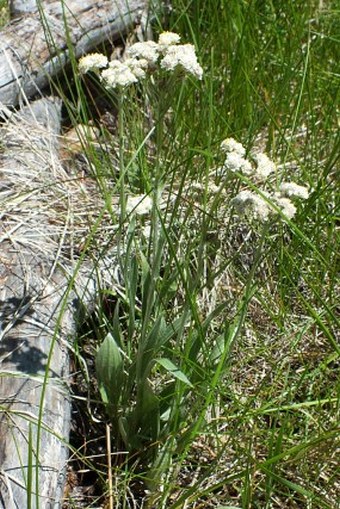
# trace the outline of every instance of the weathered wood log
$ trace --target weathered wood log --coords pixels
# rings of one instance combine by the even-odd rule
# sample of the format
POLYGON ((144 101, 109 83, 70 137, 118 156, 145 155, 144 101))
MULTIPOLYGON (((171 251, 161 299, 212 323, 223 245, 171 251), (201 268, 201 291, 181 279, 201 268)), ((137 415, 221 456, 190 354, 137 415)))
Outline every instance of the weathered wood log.
POLYGON ((70 403, 68 387, 69 365, 67 339, 76 332, 77 304, 81 298, 86 303, 95 293, 91 277, 79 274, 78 281, 83 295, 76 295, 68 283, 74 274, 69 259, 63 255, 62 242, 67 224, 67 209, 70 192, 69 176, 58 162, 58 137, 61 105, 59 100, 42 99, 12 117, 1 130, 2 150, 0 165, 0 460, 0 509, 35 507, 45 508, 60 507, 65 479, 70 421, 70 403))
POLYGON ((142 18, 149 0, 101 0, 94 2, 90 0, 47 0, 43 1, 33 0, 12 0, 11 5, 13 14, 20 15, 0 31, 0 102, 8 106, 17 105, 22 98, 34 96, 49 83, 50 79, 57 75, 69 60, 70 47, 77 58, 105 41, 113 41, 120 37, 128 31, 142 18))

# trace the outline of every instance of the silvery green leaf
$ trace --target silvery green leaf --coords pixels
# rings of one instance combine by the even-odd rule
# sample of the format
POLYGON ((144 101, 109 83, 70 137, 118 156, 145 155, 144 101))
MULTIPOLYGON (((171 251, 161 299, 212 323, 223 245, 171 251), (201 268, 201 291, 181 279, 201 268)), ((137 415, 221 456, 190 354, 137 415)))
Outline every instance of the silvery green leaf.
POLYGON ((140 434, 146 439, 154 441, 157 441, 159 437, 160 425, 159 404, 159 400, 153 391, 148 381, 145 381, 141 391, 139 391, 140 397, 140 401, 137 401, 136 414, 137 420, 140 426, 140 434))
POLYGON ((116 406, 119 400, 123 384, 124 376, 123 363, 123 359, 118 346, 113 336, 109 333, 105 338, 97 352, 95 362, 99 388, 101 394, 103 399, 104 403, 111 405, 116 406))

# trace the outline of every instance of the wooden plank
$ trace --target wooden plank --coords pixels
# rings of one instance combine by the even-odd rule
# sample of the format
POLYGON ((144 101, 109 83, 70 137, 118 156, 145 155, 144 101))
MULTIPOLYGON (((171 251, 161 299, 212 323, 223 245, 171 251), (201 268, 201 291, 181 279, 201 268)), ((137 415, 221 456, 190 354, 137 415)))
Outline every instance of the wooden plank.
POLYGON ((87 0, 20 1, 16 0, 11 2, 12 11, 17 17, 0 31, 0 102, 8 106, 17 105, 25 96, 31 97, 48 85, 50 79, 57 75, 69 60, 69 50, 70 46, 77 58, 105 41, 113 41, 129 31, 141 18, 149 0, 99 0, 95 2, 87 0))

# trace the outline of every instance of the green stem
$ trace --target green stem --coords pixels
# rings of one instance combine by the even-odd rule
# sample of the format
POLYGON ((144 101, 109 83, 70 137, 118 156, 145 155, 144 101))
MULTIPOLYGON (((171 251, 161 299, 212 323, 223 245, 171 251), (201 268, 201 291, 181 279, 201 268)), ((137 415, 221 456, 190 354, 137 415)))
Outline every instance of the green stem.
POLYGON ((120 228, 123 225, 126 217, 126 204, 125 181, 125 173, 124 150, 124 108, 123 110, 124 102, 124 98, 123 91, 119 89, 118 100, 118 124, 119 146, 119 170, 120 192, 120 228))

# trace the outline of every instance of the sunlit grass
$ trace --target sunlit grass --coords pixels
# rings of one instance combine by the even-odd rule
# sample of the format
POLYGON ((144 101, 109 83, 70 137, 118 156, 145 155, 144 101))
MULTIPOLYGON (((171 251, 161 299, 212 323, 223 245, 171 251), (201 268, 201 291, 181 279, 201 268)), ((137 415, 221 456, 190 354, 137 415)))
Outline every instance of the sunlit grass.
POLYGON ((6 23, 9 19, 9 14, 8 1, 6 0, 0 0, 0 27, 6 24, 6 23))

